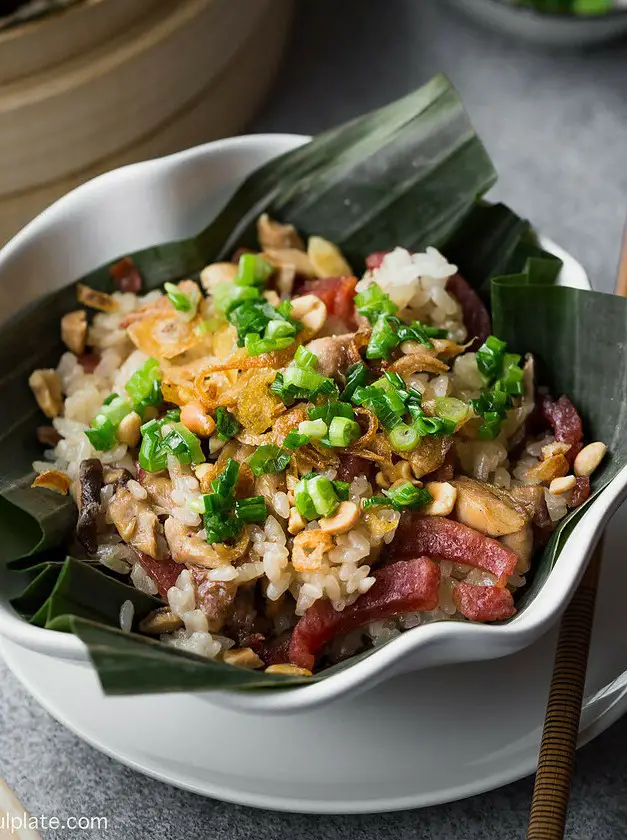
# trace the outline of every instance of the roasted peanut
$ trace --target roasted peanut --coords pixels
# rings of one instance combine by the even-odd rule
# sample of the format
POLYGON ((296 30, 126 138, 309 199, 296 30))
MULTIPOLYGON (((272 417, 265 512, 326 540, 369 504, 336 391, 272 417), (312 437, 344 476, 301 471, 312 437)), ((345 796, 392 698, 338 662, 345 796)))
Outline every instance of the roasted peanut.
POLYGON ((191 402, 182 407, 179 421, 191 431, 201 437, 210 437, 215 430, 216 426, 215 422, 211 416, 206 413, 202 405, 198 402, 191 402))
POLYGON ((61 320, 61 336, 63 341, 70 351, 79 356, 84 352, 86 343, 87 329, 87 320, 86 313, 82 310, 76 310, 63 316, 61 320))
POLYGON ((306 524, 301 515, 295 507, 291 507, 289 515, 287 529, 290 534, 295 535, 304 530, 306 524))
POLYGON ((341 252, 334 244, 318 236, 311 236, 308 241, 307 255, 317 277, 322 278, 344 276, 351 276, 353 273, 351 267, 346 261, 341 252))
POLYGON ((117 434, 118 440, 122 443, 132 447, 137 446, 141 438, 141 433, 140 429, 142 424, 142 420, 138 412, 132 411, 123 418, 118 427, 117 434))
POLYGON ((589 476, 595 471, 606 454, 607 448, 605 444, 601 442, 593 442, 584 447, 577 455, 574 462, 574 472, 576 476, 589 476))
POLYGON ((33 371, 28 380, 32 391, 39 406, 47 417, 53 418, 61 414, 63 403, 61 381, 56 372, 52 369, 41 369, 33 371))
POLYGON ((341 502, 337 511, 334 516, 321 518, 319 521, 320 529, 329 534, 343 534, 348 532, 356 523, 359 517, 359 508, 355 503, 348 501, 341 502))
POLYGON ((559 477, 552 480, 549 486, 549 491, 554 495, 560 495, 571 491, 576 485, 576 478, 572 475, 568 475, 563 477, 559 477))
POLYGON ((422 509, 425 514, 430 515, 448 516, 454 509, 457 498, 457 490, 454 486, 447 482, 439 482, 435 481, 426 483, 426 488, 434 500, 422 509))
POLYGON ((269 674, 275 674, 299 676, 312 676, 312 672, 310 670, 289 664, 277 664, 269 666, 264 671, 269 674))
POLYGON ((327 316, 326 304, 314 295, 305 295, 296 297, 292 301, 292 307, 291 316, 297 320, 301 321, 307 330, 312 334, 319 332, 325 324, 327 316))

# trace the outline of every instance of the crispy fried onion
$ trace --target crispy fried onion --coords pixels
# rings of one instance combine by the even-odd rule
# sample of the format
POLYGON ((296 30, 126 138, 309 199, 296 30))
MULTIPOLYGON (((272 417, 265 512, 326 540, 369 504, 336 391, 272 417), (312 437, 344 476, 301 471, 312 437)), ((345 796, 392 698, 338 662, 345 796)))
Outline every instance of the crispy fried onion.
POLYGON ((237 370, 247 370, 257 368, 271 368, 276 370, 286 366, 291 361, 302 341, 302 333, 297 335, 293 343, 286 348, 270 353, 257 356, 249 356, 244 348, 240 348, 224 360, 211 363, 204 368, 205 376, 218 371, 237 370))
POLYGON ((427 372, 437 374, 443 373, 449 370, 449 366, 426 351, 409 354, 402 357, 395 361, 387 367, 387 370, 400 374, 401 376, 405 376, 421 372, 427 372))
POLYGON ((292 430, 298 427, 299 423, 307 420, 307 410, 306 405, 302 403, 298 403, 280 416, 275 420, 272 430, 264 434, 253 434, 244 430, 238 434, 237 439, 242 443, 252 446, 258 446, 271 443, 281 444, 288 433, 292 430))
POLYGON ((41 487, 58 493, 62 495, 67 495, 72 483, 71 479, 64 473, 56 470, 49 470, 38 475, 34 480, 31 487, 41 487))
POLYGON ((361 407, 355 407, 354 412, 360 417, 366 418, 367 422, 367 426, 366 430, 362 435, 350 448, 350 450, 360 450, 369 446, 374 439, 379 426, 378 420, 375 414, 369 409, 361 407))
POLYGON ((297 572, 311 572, 320 570, 325 553, 329 552, 334 546, 333 540, 330 534, 317 529, 303 531, 295 536, 292 553, 292 565, 297 572))
POLYGON ((434 356, 443 358, 444 359, 452 359, 466 351, 471 346, 473 342, 471 341, 461 345, 447 339, 439 339, 435 338, 431 339, 433 346, 432 352, 434 356))

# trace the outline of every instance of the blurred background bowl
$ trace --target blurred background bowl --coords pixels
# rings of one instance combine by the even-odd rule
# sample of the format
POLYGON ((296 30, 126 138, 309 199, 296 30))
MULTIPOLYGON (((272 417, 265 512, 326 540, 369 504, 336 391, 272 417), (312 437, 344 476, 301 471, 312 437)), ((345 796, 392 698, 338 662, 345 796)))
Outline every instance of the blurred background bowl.
POLYGON ((482 22, 508 34, 545 46, 570 47, 583 47, 615 39, 627 34, 627 10, 623 11, 619 9, 598 15, 577 15, 539 12, 529 7, 514 5, 503 0, 448 0, 454 5, 482 22))
POLYGON ((241 131, 260 106, 277 73, 289 30, 293 0, 84 0, 63 12, 0 32, 0 245, 49 204, 79 184, 103 172, 125 164, 156 157, 241 131))

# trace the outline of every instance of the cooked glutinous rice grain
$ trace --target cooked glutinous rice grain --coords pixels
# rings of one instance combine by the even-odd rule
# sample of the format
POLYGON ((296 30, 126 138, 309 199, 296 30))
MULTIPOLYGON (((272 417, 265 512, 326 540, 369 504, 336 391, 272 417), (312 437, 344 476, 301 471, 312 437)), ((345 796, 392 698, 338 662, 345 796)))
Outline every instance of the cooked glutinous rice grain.
POLYGON ((156 595, 158 591, 156 583, 150 575, 143 568, 140 563, 135 563, 132 568, 131 573, 131 579, 135 587, 139 590, 147 594, 156 595))
POLYGON ((122 604, 120 610, 119 621, 122 631, 129 633, 131 632, 134 616, 134 606, 133 602, 129 600, 125 600, 122 604))
POLYGON ((134 498, 141 501, 147 499, 148 495, 147 491, 140 483, 133 479, 127 482, 126 486, 134 498))
POLYGON ((122 543, 112 545, 104 544, 99 545, 94 556, 103 565, 111 570, 120 574, 127 574, 130 572, 135 556, 132 550, 126 545, 122 543))

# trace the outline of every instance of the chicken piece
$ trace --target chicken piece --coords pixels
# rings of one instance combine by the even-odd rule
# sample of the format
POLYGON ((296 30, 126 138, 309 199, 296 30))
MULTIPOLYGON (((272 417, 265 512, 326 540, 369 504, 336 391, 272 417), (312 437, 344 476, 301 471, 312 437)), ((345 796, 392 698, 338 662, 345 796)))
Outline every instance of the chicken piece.
POLYGON ((257 234, 260 246, 264 250, 269 248, 305 250, 304 242, 292 224, 283 224, 275 221, 270 218, 266 212, 257 219, 257 234))
POLYGON ((140 468, 138 471, 138 481, 146 490, 152 503, 162 509, 169 512, 174 505, 171 495, 172 489, 172 483, 170 479, 164 475, 148 472, 140 468))
POLYGON ((64 343, 72 353, 79 356, 85 351, 87 332, 87 320, 86 313, 82 310, 75 310, 63 316, 61 320, 61 336, 64 343))
POLYGON ((354 332, 342 335, 315 339, 307 344, 306 348, 318 358, 317 372, 326 377, 340 379, 343 383, 345 370, 356 360, 349 358, 350 349, 355 337, 354 332))
POLYGON ((108 506, 108 514, 123 540, 137 550, 157 559, 159 555, 159 548, 157 539, 158 527, 158 520, 156 515, 152 510, 148 501, 137 500, 126 487, 120 487, 115 493, 108 506))
POLYGON ((498 537, 519 531, 526 525, 526 518, 513 504, 506 501, 503 495, 493 492, 489 485, 474 479, 462 476, 451 482, 457 491, 457 498, 455 508, 455 516, 458 521, 488 536, 498 537))
POLYGON ((499 541, 518 556, 518 562, 515 569, 516 573, 520 574, 524 574, 529 571, 531 564, 531 559, 533 552, 533 530, 531 525, 527 524, 518 531, 502 536, 499 541))
POLYGON ((59 416, 62 412, 63 402, 61 381, 55 370, 51 369, 40 369, 32 372, 28 381, 31 389, 40 408, 47 417, 52 418, 59 416))
POLYGON ((164 527, 165 537, 171 552, 173 560, 178 563, 195 565, 208 568, 216 568, 229 564, 216 551, 212 546, 202 539, 190 528, 171 515, 165 522, 164 527))

